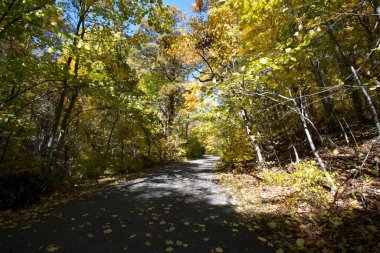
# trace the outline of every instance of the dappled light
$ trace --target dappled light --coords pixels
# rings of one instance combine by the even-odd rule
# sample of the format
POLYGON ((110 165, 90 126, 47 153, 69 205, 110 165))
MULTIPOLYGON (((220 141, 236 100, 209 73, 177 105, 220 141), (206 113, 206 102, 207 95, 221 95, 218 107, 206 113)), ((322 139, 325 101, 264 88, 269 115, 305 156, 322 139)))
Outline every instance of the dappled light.
POLYGON ((380 0, 54 0, 1 0, 0 5, 0 250, 6 252, 197 252, 203 253, 252 252, 380 252, 380 0))
POLYGON ((0 231, 1 240, 0 245, 4 252, 23 251, 35 252, 41 249, 49 252, 51 248, 56 248, 63 252, 86 250, 105 252, 109 251, 116 252, 157 252, 210 252, 242 252, 273 252, 259 242, 253 228, 245 223, 243 217, 234 212, 233 206, 229 203, 230 198, 216 182, 216 177, 212 172, 211 167, 217 161, 217 157, 209 157, 194 162, 169 167, 147 176, 108 188, 103 191, 92 194, 82 200, 76 201, 66 206, 60 206, 44 213, 39 217, 22 225, 11 228, 5 228, 0 231), (23 238, 29 238, 27 242, 20 244, 23 238))

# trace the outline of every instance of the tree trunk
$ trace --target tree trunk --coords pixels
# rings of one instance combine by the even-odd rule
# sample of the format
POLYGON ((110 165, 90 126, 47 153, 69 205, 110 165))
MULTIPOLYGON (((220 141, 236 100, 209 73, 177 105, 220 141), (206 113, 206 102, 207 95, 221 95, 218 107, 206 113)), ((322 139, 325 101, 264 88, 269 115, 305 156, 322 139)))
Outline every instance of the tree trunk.
POLYGON ((0 159, 0 167, 3 162, 5 158, 10 142, 11 137, 13 133, 13 131, 11 131, 8 135, 6 141, 4 145, 3 151, 0 159))
POLYGON ((367 121, 366 120, 364 116, 363 104, 362 99, 358 90, 354 88, 352 90, 353 84, 353 78, 349 77, 351 76, 350 71, 351 73, 350 67, 351 65, 343 51, 340 46, 332 31, 332 27, 334 26, 329 25, 328 33, 330 38, 334 45, 337 60, 340 71, 343 76, 344 82, 346 87, 351 88, 351 90, 350 94, 353 104, 357 118, 363 122, 367 121))
POLYGON ((104 167, 106 164, 106 162, 108 154, 110 147, 111 140, 113 135, 113 133, 118 121, 119 121, 119 116, 118 114, 114 122, 113 123, 113 124, 108 137, 107 144, 103 160, 104 167))
POLYGON ((258 162, 260 163, 264 160, 259 146, 256 140, 256 138, 251 129, 252 129, 252 124, 248 118, 246 112, 243 108, 240 112, 241 117, 248 137, 250 139, 251 143, 254 148, 256 152, 258 162))
POLYGON ((360 79, 357 74, 357 72, 353 66, 351 66, 351 70, 362 92, 363 93, 369 107, 372 115, 372 118, 376 126, 378 132, 379 138, 380 136, 380 124, 379 120, 375 107, 372 102, 371 98, 368 93, 364 86, 362 84, 360 79))
MULTIPOLYGON (((69 118, 79 92, 74 91, 74 93, 70 101, 69 106, 66 111, 63 119, 61 120, 64 109, 64 104, 69 86, 69 78, 70 74, 71 64, 74 58, 71 56, 68 57, 65 68, 66 76, 63 82, 63 86, 60 95, 59 101, 54 114, 53 126, 49 134, 46 135, 43 142, 41 151, 42 161, 42 174, 46 177, 51 177, 55 166, 54 162, 58 157, 57 153, 64 138, 65 137, 69 122, 69 118), (59 134, 58 131, 59 127, 60 129, 59 134), (59 126, 61 122, 61 128, 59 126)), ((79 35, 82 40, 84 38, 85 30, 84 23, 86 12, 85 14, 83 10, 85 6, 81 5, 81 11, 78 22, 76 27, 75 34, 77 36, 79 35)), ((79 57, 76 57, 74 71, 72 80, 76 79, 78 75, 79 65, 79 57)), ((74 47, 78 44, 78 40, 79 39, 75 38, 73 43, 74 47)))
POLYGON ((294 151, 295 159, 296 159, 294 163, 297 164, 300 162, 299 156, 296 148, 295 145, 292 145, 293 153, 294 151))
POLYGON ((347 144, 349 145, 350 143, 349 139, 344 127, 338 117, 336 117, 339 125, 343 133, 347 144))
POLYGON ((320 64, 319 59, 316 61, 310 59, 311 64, 315 78, 316 83, 319 89, 320 95, 324 109, 324 112, 329 122, 331 122, 333 118, 334 111, 334 107, 332 99, 330 97, 330 92, 326 90, 326 86, 324 82, 322 74, 320 68, 320 64))
POLYGON ((304 131, 311 150, 318 163, 325 174, 327 180, 331 191, 334 192, 336 191, 336 188, 332 180, 332 179, 328 173, 326 166, 324 162, 320 156, 319 153, 316 148, 310 131, 309 130, 307 122, 305 115, 305 108, 301 100, 301 94, 300 97, 296 99, 293 100, 294 103, 296 107, 297 112, 301 121, 303 128, 304 131))

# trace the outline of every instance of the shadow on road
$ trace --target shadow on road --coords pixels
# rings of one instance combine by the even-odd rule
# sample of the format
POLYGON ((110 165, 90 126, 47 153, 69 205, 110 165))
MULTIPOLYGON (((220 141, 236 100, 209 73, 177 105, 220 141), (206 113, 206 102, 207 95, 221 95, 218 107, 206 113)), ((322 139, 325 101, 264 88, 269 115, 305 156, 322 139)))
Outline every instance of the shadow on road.
POLYGON ((52 212, 40 217, 40 221, 11 228, 0 230, 0 246, 3 252, 126 252, 265 252, 270 252, 274 251, 261 245, 252 230, 234 210, 229 202, 230 198, 216 182, 217 178, 212 172, 212 168, 218 158, 212 156, 182 164, 171 166, 153 174, 119 185, 91 195, 85 199, 66 205, 55 208, 52 212))

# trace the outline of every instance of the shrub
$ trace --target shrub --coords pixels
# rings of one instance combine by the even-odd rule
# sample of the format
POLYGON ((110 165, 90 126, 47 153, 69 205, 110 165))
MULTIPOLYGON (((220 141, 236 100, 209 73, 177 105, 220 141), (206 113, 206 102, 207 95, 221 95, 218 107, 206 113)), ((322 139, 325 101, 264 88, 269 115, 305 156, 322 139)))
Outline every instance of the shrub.
POLYGON ((329 200, 329 196, 327 176, 316 164, 314 161, 309 161, 300 163, 294 166, 294 170, 290 172, 284 171, 265 171, 263 175, 266 185, 275 186, 289 187, 292 189, 291 194, 285 201, 289 204, 294 204, 298 201, 305 201, 315 206, 322 206, 327 204, 329 200))

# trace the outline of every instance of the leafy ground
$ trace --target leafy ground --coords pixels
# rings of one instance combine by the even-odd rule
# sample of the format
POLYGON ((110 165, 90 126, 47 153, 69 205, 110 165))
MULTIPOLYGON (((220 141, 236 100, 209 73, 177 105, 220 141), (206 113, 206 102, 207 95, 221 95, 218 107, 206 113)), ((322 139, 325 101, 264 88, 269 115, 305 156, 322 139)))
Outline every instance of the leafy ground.
POLYGON ((340 143, 334 137, 329 138, 331 142, 339 144, 323 150, 322 154, 325 161, 329 161, 331 173, 339 191, 333 196, 323 180, 323 175, 311 158, 305 160, 298 165, 292 164, 285 166, 268 165, 263 169, 254 164, 232 164, 220 167, 220 182, 229 189, 230 194, 236 197, 236 204, 240 212, 249 218, 263 241, 275 246, 280 252, 380 252, 380 196, 379 161, 380 147, 379 142, 374 140, 369 132, 361 131, 354 134, 363 138, 358 138, 358 147, 354 147, 340 143))

